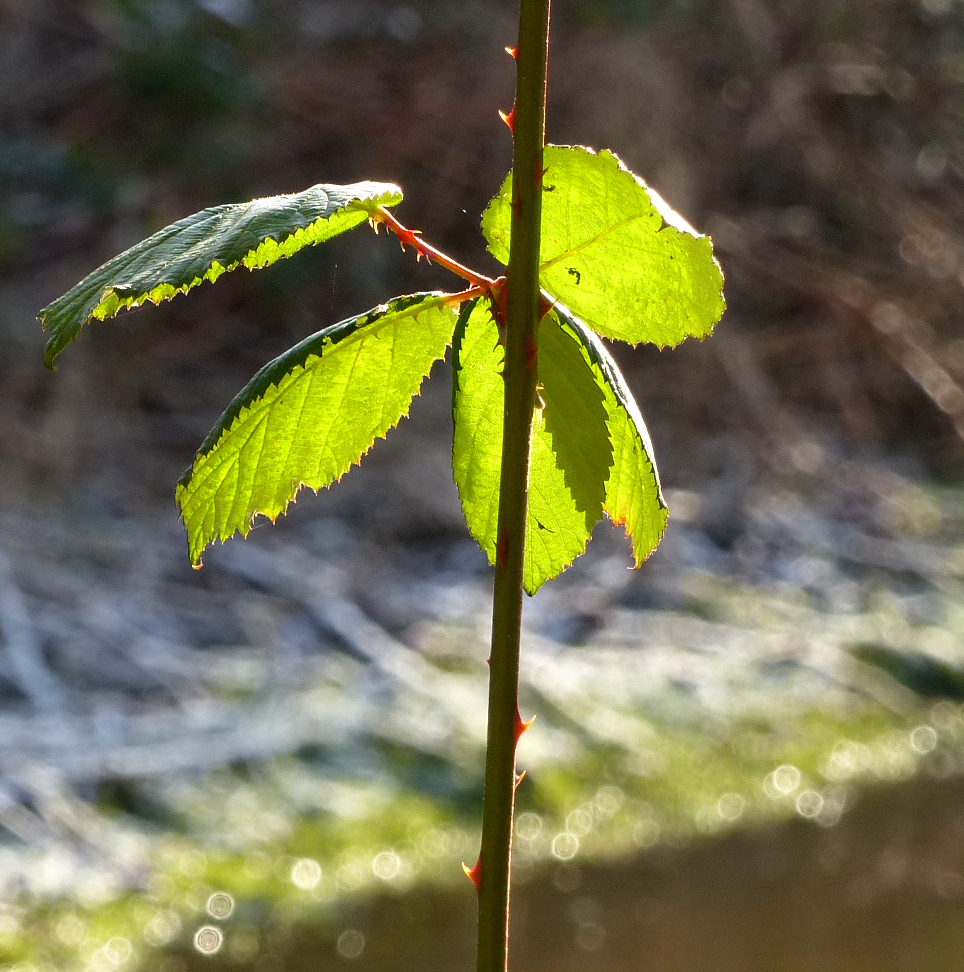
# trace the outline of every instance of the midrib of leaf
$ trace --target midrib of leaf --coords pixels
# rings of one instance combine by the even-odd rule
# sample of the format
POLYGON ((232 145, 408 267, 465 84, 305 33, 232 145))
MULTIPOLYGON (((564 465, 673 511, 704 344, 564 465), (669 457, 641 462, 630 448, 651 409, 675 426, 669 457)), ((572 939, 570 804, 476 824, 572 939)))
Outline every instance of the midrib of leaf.
POLYGON ((149 302, 158 304, 242 266, 255 271, 308 247, 327 241, 371 219, 377 211, 401 202, 401 192, 394 184, 358 183, 346 186, 319 184, 304 191, 209 208, 176 221, 95 269, 71 289, 40 311, 38 317, 50 334, 44 358, 50 368, 63 348, 92 320, 102 320, 149 302))
POLYGON ((593 237, 569 249, 540 265, 540 271, 546 270, 568 258, 596 244, 610 234, 637 220, 645 218, 651 214, 648 213, 638 213, 608 227, 593 237))
POLYGON ((274 519, 284 511, 302 488, 322 489, 339 479, 406 414, 421 382, 450 343, 455 317, 450 308, 462 295, 436 293, 401 297, 319 332, 265 366, 228 407, 178 484, 177 499, 187 531, 192 562, 199 565, 204 548, 214 541, 248 533, 258 514, 274 519), (377 362, 373 372, 367 362, 377 362))

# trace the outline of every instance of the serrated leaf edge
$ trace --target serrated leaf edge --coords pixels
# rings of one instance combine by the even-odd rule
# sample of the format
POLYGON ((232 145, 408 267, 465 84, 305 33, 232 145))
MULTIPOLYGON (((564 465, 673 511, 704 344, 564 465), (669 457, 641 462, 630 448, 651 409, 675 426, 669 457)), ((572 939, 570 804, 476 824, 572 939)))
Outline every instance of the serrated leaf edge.
MULTIPOLYGON (((655 550, 664 534, 668 515, 668 508, 663 495, 658 469, 654 456, 654 450, 649 432, 634 396, 629 388, 621 371, 600 337, 592 329, 560 303, 555 303, 553 311, 564 325, 568 325, 575 333, 590 359, 590 365, 598 368, 603 378, 611 387, 619 405, 625 409, 641 445, 646 464, 656 488, 658 505, 662 513, 662 523, 658 525, 656 542, 650 550, 641 554, 633 537, 627 534, 632 547, 635 566, 640 567, 655 550)), ((622 526, 626 530, 625 516, 620 516, 604 499, 603 510, 614 526, 622 526)), ((610 473, 610 478, 615 471, 615 457, 610 473)))
MULTIPOLYGON (((178 480, 175 491, 175 499, 184 522, 183 496, 190 486, 200 488, 207 477, 194 484, 193 477, 199 463, 227 437, 237 433, 238 428, 254 416, 249 438, 255 435, 267 417, 267 412, 253 409, 254 403, 280 390, 280 380, 300 370, 286 388, 286 392, 309 371, 313 361, 321 360, 326 348, 334 346, 341 348, 356 334, 364 330, 362 339, 378 334, 380 321, 383 327, 407 315, 395 312, 394 303, 409 302, 400 309, 416 319, 425 311, 450 306, 455 295, 438 291, 395 298, 364 313, 332 325, 310 336, 264 366, 234 398, 200 447, 191 465, 178 480), (304 355, 304 360, 283 369, 281 364, 304 355), (336 342, 332 337, 340 330, 350 330, 349 334, 336 342), (279 381, 268 380, 266 376, 279 371, 279 381), (258 394, 252 397, 252 389, 260 386, 258 394), (308 350, 314 345, 320 348, 317 353, 308 350)), ((325 486, 314 488, 305 483, 292 483, 290 496, 280 511, 268 517, 272 522, 285 513, 302 489, 309 488, 315 493, 338 482, 364 458, 378 440, 386 437, 388 431, 397 426, 397 421, 380 435, 376 435, 344 471, 325 486)), ((225 537, 211 536, 199 544, 189 543, 189 549, 192 565, 200 568, 202 552, 215 542, 224 542, 234 536, 247 536, 258 517, 267 515, 255 510, 244 527, 225 537)), ((431 367, 421 376, 423 382, 431 371, 431 367)), ((212 465, 208 476, 221 467, 212 465)), ((407 412, 399 416, 399 422, 406 417, 407 412)))
MULTIPOLYGON (((402 201, 402 191, 392 184, 360 183, 356 186, 378 186, 382 191, 366 198, 361 193, 333 212, 276 239, 270 234, 241 258, 226 265, 214 260, 204 273, 183 284, 161 283, 147 291, 129 291, 125 288, 107 285, 80 321, 53 333, 46 346, 44 357, 45 365, 50 369, 61 351, 93 320, 102 321, 117 315, 122 310, 134 309, 148 303, 158 305, 205 282, 215 282, 220 276, 241 266, 251 270, 263 268, 290 256, 314 242, 309 238, 334 217, 349 212, 357 213, 358 219, 346 229, 352 229, 370 219, 381 205, 394 206, 402 201)), ((245 203, 216 206, 182 218, 155 233, 99 266, 63 295, 46 306, 37 315, 45 331, 52 311, 74 293, 82 290, 87 282, 110 268, 120 275, 147 250, 152 241, 162 242, 184 228, 190 227, 199 217, 216 214, 263 201, 297 197, 326 185, 319 184, 301 192, 250 200, 245 203)), ((329 186, 326 188, 354 188, 329 186)))

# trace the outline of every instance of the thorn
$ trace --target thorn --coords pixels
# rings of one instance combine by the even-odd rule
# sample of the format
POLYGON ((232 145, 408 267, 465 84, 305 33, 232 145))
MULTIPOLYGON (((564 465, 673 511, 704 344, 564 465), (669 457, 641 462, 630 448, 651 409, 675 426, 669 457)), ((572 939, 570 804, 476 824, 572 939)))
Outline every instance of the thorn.
POLYGON ((514 136, 515 107, 514 103, 510 112, 506 113, 501 110, 499 111, 499 115, 514 136))
POLYGON ((549 300, 544 293, 540 293, 540 304, 539 308, 540 320, 546 316, 555 306, 556 300, 549 300))
POLYGON ((481 855, 474 867, 470 868, 463 861, 462 867, 465 874, 475 887, 477 892, 480 892, 481 886, 481 855))
POLYGON ((518 55, 518 48, 510 46, 506 46, 504 49, 507 54, 514 59, 517 59, 518 55))
POLYGON ((517 707, 515 716, 514 733, 514 741, 516 745, 521 737, 535 721, 535 715, 527 721, 523 721, 517 707))
POLYGON ((516 775, 515 782, 515 788, 517 788, 522 782, 526 776, 527 771, 523 770, 522 772, 516 775))

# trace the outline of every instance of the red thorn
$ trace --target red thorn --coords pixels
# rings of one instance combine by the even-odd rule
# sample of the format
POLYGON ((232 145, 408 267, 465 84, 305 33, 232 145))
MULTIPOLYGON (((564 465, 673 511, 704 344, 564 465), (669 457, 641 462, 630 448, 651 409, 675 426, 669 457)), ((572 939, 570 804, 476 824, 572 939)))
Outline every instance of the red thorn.
POLYGON ((507 553, 507 538, 504 532, 498 536, 496 551, 496 562, 499 567, 504 567, 505 565, 507 553))
POLYGON ((527 721, 523 721, 517 707, 516 711, 514 727, 514 742, 516 746, 520 738, 525 733, 535 720, 535 715, 527 721))
POLYGON ((510 112, 506 113, 500 110, 499 115, 500 117, 514 135, 515 106, 514 103, 510 112))
POLYGON ((517 59, 518 54, 518 50, 516 47, 506 46, 504 49, 507 54, 514 59, 517 59))
POLYGON ((546 316, 553 308, 556 302, 555 300, 549 300, 544 294, 540 293, 540 301, 539 310, 540 320, 546 316))
POLYGON ((395 230, 395 234, 399 241, 401 247, 404 252, 406 244, 418 250, 419 248, 417 238, 418 231, 406 230, 395 230))
POLYGON ((535 340, 532 334, 528 334, 526 341, 526 366, 528 371, 532 370, 537 360, 538 350, 535 340))
POLYGON ((475 887, 477 892, 480 892, 481 886, 481 878, 482 862, 480 856, 474 867, 470 868, 463 862, 462 867, 465 874, 475 887))

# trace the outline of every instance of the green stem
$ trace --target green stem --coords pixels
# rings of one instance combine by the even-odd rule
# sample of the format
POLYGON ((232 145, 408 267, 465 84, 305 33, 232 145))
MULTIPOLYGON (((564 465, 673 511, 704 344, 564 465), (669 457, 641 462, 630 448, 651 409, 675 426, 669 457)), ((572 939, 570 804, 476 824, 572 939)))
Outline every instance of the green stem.
POLYGON ((507 274, 503 444, 494 592, 488 723, 482 838, 478 877, 479 901, 477 972, 505 972, 507 965, 510 872, 516 774, 515 750, 521 726, 518 708, 518 686, 531 428, 537 379, 537 330, 540 317, 539 267, 547 59, 550 0, 521 0, 517 64, 516 102, 513 110, 514 130, 513 187, 510 253, 507 274))

